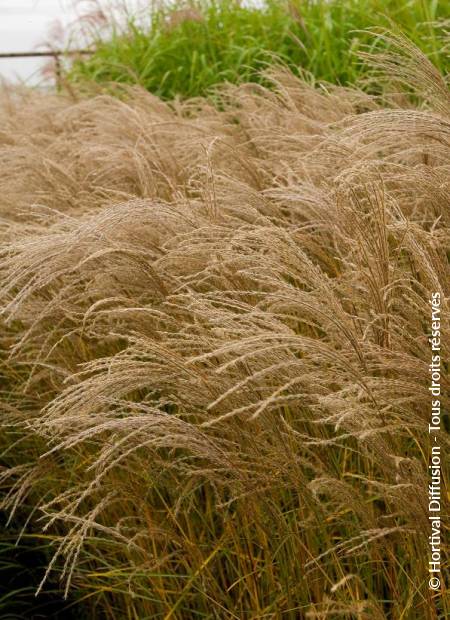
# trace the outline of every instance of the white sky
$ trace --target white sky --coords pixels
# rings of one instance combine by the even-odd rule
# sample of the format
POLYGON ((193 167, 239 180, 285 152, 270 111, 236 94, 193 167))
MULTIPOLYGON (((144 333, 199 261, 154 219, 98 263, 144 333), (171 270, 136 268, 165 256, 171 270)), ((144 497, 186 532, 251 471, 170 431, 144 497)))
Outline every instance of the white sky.
MULTIPOLYGON (((95 0, 0 0, 0 52, 21 52, 47 49, 46 41, 48 41, 51 30, 58 30, 57 23, 61 24, 64 29, 79 16, 94 8, 95 0)), ((11 81, 24 80, 30 83, 36 83, 40 81, 40 68, 48 61, 44 58, 32 59, 0 59, 0 77, 11 81)), ((134 11, 136 7, 144 5, 143 0, 102 0, 98 2, 104 9, 110 9, 121 2, 134 11)))

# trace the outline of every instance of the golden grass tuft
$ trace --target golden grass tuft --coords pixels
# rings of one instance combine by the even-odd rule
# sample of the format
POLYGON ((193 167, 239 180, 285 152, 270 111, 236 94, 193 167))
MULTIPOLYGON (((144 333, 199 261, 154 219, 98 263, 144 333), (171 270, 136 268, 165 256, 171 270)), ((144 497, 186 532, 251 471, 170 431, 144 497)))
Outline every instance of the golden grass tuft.
POLYGON ((377 63, 416 91, 416 100, 382 99, 339 87, 314 88, 280 67, 267 71, 273 90, 252 84, 222 87, 217 106, 205 99, 166 103, 135 87, 118 98, 107 95, 78 100, 26 92, 3 94, 0 131, 1 301, 3 324, 0 373, 3 416, 1 473, 2 507, 14 518, 18 509, 29 515, 29 527, 50 537, 53 553, 46 577, 58 574, 66 589, 85 594, 90 617, 118 619, 263 618, 435 619, 449 614, 448 599, 428 589, 429 326, 431 292, 439 292, 442 300, 442 405, 449 408, 448 222, 450 133, 449 98, 444 82, 411 47, 399 40, 403 63, 393 54, 377 63))

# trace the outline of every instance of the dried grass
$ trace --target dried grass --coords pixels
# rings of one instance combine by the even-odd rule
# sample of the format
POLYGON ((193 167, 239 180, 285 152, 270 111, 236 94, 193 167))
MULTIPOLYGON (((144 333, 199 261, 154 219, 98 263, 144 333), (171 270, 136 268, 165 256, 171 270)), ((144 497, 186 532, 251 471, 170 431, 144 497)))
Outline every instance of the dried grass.
MULTIPOLYGON (((25 93, 3 96, 0 135, 1 291, 3 330, 1 366, 4 419, 2 469, 3 507, 12 513, 28 505, 39 526, 54 540, 54 555, 47 574, 57 571, 66 586, 90 595, 92 618, 436 618, 450 610, 444 598, 438 604, 427 587, 429 365, 430 292, 439 291, 442 298, 442 353, 448 361, 449 341, 448 215, 450 127, 448 90, 414 50, 399 42, 406 64, 391 55, 376 62, 412 87, 428 88, 424 103, 389 104, 355 90, 333 87, 315 89, 278 67, 268 71, 274 90, 252 85, 222 87, 219 107, 206 100, 166 103, 135 87, 120 98, 104 95, 82 100, 25 93)), ((442 372, 442 404, 449 406, 448 373, 442 372)))

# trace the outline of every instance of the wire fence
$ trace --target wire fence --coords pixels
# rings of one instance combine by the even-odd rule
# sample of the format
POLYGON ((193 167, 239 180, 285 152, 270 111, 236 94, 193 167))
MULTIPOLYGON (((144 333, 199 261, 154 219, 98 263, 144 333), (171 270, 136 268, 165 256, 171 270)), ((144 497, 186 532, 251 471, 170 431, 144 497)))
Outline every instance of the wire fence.
POLYGON ((65 57, 81 55, 89 55, 93 53, 93 50, 81 49, 77 50, 70 50, 66 51, 56 50, 36 51, 18 52, 10 52, 0 53, 0 59, 29 58, 48 57, 54 59, 55 65, 55 78, 57 90, 62 86, 62 68, 61 59, 65 57))

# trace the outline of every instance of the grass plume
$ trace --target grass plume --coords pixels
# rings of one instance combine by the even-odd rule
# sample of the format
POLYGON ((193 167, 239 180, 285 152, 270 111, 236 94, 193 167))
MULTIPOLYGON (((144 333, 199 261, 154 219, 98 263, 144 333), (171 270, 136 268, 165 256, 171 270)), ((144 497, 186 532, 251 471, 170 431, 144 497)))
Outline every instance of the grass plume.
POLYGON ((404 40, 394 40, 397 51, 378 59, 378 67, 408 87, 406 95, 381 98, 340 86, 313 87, 280 66, 266 70, 263 84, 226 85, 217 90, 218 106, 203 98, 164 102, 140 87, 124 88, 119 99, 106 94, 74 101, 70 97, 17 93, 2 97, 0 206, 1 222, 1 367, 3 423, 1 468, 2 506, 14 519, 19 509, 29 513, 29 523, 49 539, 53 551, 46 576, 59 575, 66 590, 84 594, 89 617, 117 619, 274 618, 442 618, 449 614, 448 599, 432 592, 427 585, 428 518, 427 513, 430 293, 439 291, 442 302, 442 404, 448 408, 449 313, 448 220, 450 127, 448 94, 444 82, 404 40))

